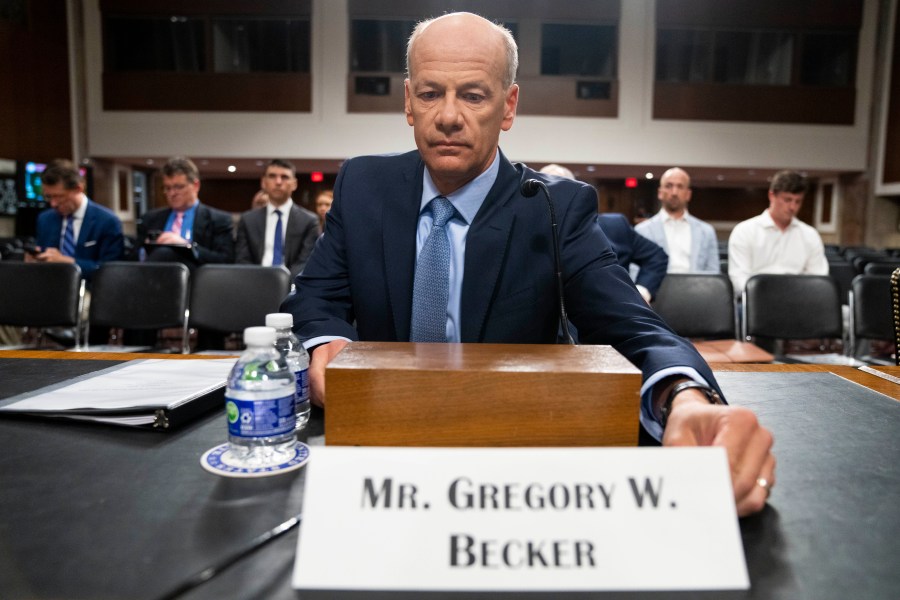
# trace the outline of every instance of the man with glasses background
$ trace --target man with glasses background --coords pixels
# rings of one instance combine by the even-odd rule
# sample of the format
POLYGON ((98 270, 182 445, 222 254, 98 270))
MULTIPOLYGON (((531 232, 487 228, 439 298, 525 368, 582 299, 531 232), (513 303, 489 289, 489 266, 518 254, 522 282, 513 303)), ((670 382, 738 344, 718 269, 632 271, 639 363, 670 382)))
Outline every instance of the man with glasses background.
POLYGON ((138 222, 138 239, 147 261, 162 262, 182 262, 191 269, 209 263, 234 263, 233 221, 230 214, 203 204, 198 199, 200 184, 199 172, 195 164, 188 158, 176 157, 168 160, 162 169, 163 187, 168 207, 148 211, 138 222))

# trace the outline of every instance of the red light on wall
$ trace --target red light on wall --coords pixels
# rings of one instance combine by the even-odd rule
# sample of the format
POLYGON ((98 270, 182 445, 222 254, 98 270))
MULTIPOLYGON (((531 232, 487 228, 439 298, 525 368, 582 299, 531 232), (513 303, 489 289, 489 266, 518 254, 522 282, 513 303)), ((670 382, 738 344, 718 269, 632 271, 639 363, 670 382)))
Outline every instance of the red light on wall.
POLYGON ((638 186, 638 182, 637 178, 631 177, 625 179, 625 187, 628 188, 635 188, 638 186))
POLYGON ((321 172, 311 172, 310 177, 311 181, 316 183, 324 181, 324 174, 321 172))

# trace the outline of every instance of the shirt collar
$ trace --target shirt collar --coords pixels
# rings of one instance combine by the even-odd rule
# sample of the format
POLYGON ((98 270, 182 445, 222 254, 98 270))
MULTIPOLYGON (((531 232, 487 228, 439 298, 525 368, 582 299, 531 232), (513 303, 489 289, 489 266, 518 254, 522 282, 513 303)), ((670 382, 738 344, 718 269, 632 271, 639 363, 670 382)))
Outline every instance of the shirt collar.
POLYGON ((83 220, 85 216, 89 199, 83 194, 81 194, 81 203, 78 209, 71 214, 75 220, 83 220))
POLYGON ((683 214, 681 218, 675 218, 670 215, 663 207, 659 214, 661 215, 664 222, 668 222, 669 221, 678 223, 687 221, 688 211, 685 207, 683 214))
POLYGON ((293 203, 292 198, 289 198, 285 203, 276 207, 270 203, 266 204, 267 216, 272 216, 272 215, 276 209, 280 210, 284 216, 286 214, 292 209, 293 203))
POLYGON ((449 195, 444 195, 439 192, 430 175, 427 166, 424 171, 423 190, 420 206, 420 214, 433 198, 442 195, 449 200, 457 211, 467 223, 471 224, 486 197, 497 178, 499 171, 499 161, 500 153, 498 148, 491 166, 474 179, 449 195))
MULTIPOLYGON (((769 213, 768 208, 762 212, 762 218, 764 227, 768 228, 781 229, 774 221, 769 213)), ((794 216, 786 229, 792 228, 797 225, 797 218, 794 216)))

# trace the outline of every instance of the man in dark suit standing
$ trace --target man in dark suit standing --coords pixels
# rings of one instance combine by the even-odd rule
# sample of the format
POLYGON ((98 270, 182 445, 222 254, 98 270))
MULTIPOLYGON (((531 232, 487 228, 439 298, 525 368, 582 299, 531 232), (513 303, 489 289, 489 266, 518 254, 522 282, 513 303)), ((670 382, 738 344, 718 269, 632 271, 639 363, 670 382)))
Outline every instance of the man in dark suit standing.
POLYGON ((26 259, 41 262, 74 262, 79 266, 83 277, 88 281, 103 262, 118 260, 123 256, 123 236, 121 222, 112 211, 89 200, 85 194, 85 185, 78 169, 71 161, 58 160, 49 164, 41 175, 43 197, 51 207, 40 214, 37 223, 36 243, 38 252, 32 257, 28 255, 26 259))
POLYGON ((530 343, 552 343, 559 327, 551 229, 544 200, 522 196, 522 181, 533 178, 545 181, 556 204, 566 300, 570 316, 584 343, 608 343, 642 369, 641 423, 666 445, 719 445, 727 448, 738 514, 748 514, 762 509, 774 479, 775 461, 771 453, 772 436, 748 409, 723 405, 717 397, 713 374, 688 341, 673 334, 643 301, 596 222, 596 192, 581 182, 546 177, 524 166, 511 164, 498 148, 500 132, 512 128, 520 88, 514 83, 518 60, 515 42, 508 30, 470 13, 451 13, 417 25, 408 46, 405 112, 419 150, 401 155, 357 158, 343 162, 325 232, 303 273, 296 278, 297 290, 282 306, 295 316, 295 330, 312 353, 310 377, 314 403, 325 403, 324 366, 351 340, 530 343))
POLYGON ((268 195, 267 205, 243 213, 238 226, 236 246, 236 263, 268 266, 286 266, 295 277, 304 267, 315 245, 319 231, 317 215, 292 202, 292 194, 297 188, 296 168, 288 161, 278 159, 270 161, 261 180, 262 190, 268 195))
POLYGON ((199 172, 195 164, 187 158, 176 157, 169 160, 162 168, 163 187, 169 207, 148 211, 138 223, 138 239, 146 255, 146 261, 169 262, 182 262, 191 269, 207 263, 234 263, 234 248, 232 219, 229 213, 201 204, 198 198, 200 186, 199 172))

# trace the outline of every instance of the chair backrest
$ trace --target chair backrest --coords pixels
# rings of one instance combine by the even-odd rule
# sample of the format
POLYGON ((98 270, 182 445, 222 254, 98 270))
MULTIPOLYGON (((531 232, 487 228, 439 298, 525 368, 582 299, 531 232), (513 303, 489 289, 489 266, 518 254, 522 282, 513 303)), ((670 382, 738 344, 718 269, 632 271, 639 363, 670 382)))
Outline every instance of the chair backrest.
POLYGON ((84 286, 80 269, 76 264, 60 263, 30 263, 14 261, 1 261, 0 269, 0 324, 19 326, 42 327, 76 327, 76 331, 80 330, 81 313, 84 291, 84 286))
POLYGON ((829 275, 837 282, 840 292, 842 304, 847 304, 849 292, 852 280, 858 273, 855 267, 849 262, 841 260, 829 261, 829 275))
POLYGON ((758 336, 781 339, 842 338, 843 330, 840 293, 836 282, 831 276, 759 274, 748 279, 743 295, 743 337, 758 336))
POLYGON ((114 327, 128 329, 159 329, 171 327, 186 327, 186 311, 188 306, 189 274, 187 267, 180 263, 148 263, 117 261, 103 264, 94 274, 92 282, 92 294, 89 312, 89 327, 114 327))
POLYGON ((851 335, 851 348, 854 347, 855 340, 860 338, 893 341, 893 325, 891 299, 890 277, 886 275, 859 275, 853 280, 850 299, 851 335))
POLYGON ((653 303, 654 310, 679 335, 691 338, 735 338, 735 319, 733 289, 729 277, 724 274, 684 274, 676 273, 666 275, 653 303))
POLYGON ((864 268, 863 274, 868 275, 879 275, 890 276, 900 265, 900 260, 895 259, 891 260, 881 260, 867 263, 864 268))
POLYGON ((282 267, 267 267, 256 265, 208 264, 195 269, 192 275, 192 285, 190 311, 190 326, 218 332, 241 332, 247 327, 265 325, 265 315, 278 311, 281 303, 288 293, 290 286, 290 272, 282 267))

